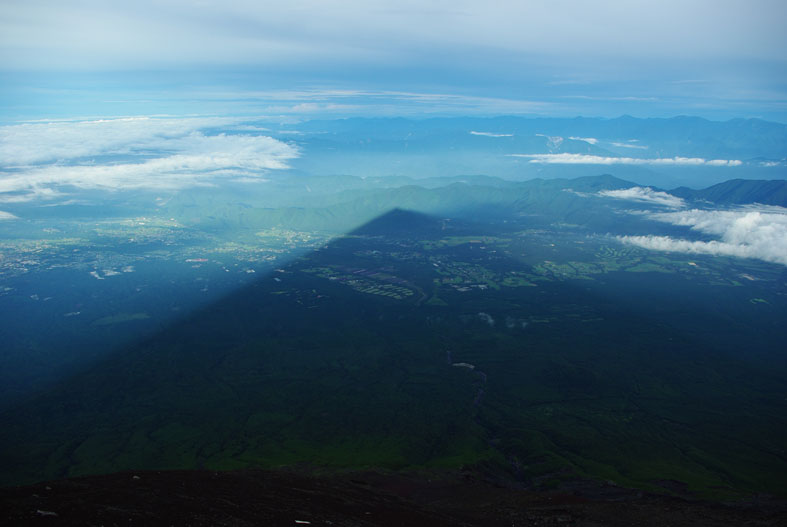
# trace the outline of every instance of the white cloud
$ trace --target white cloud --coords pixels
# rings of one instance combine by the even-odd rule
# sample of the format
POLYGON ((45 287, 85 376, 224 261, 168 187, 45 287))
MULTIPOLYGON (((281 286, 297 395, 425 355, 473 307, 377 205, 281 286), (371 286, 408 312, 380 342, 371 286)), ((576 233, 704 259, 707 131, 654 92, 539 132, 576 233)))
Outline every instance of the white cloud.
MULTIPOLYGON (((22 180, 19 186, 12 188, 6 192, 0 190, 0 203, 22 203, 37 200, 52 200, 57 198, 61 198, 66 195, 61 192, 51 188, 27 184, 22 180)), ((5 179, 4 179, 0 172, 0 187, 5 179)), ((17 174, 17 178, 24 177, 17 174)))
POLYGON ((573 189, 569 188, 565 188, 561 190, 564 192, 570 193, 581 197, 592 197, 593 195, 594 194, 583 192, 577 191, 573 189))
POLYGON ((543 137, 547 138, 547 143, 550 148, 556 148, 560 146, 564 140, 564 138, 560 136, 550 136, 543 134, 538 133, 534 135, 539 137, 543 137))
POLYGON ((170 119, 134 118, 50 123, 32 123, 0 127, 0 155, 9 168, 0 173, 0 202, 16 202, 61 197, 66 188, 117 190, 126 189, 176 189, 197 185, 209 185, 221 178, 259 178, 266 171, 287 168, 287 161, 298 156, 296 147, 266 136, 247 134, 206 134, 205 128, 231 124, 229 119, 170 119))
POLYGON ((18 217, 10 213, 4 211, 0 211, 0 221, 18 219, 18 217))
POLYGON ((637 149, 645 150, 649 148, 646 146, 634 144, 631 142, 624 143, 620 142, 612 142, 611 145, 622 148, 637 149))
POLYGON ((653 214, 650 218, 675 225, 689 226, 693 230, 713 235, 720 236, 720 240, 704 241, 692 241, 672 238, 667 236, 626 236, 618 237, 622 242, 654 250, 732 256, 757 259, 787 265, 787 209, 776 207, 768 207, 757 210, 752 207, 745 207, 740 209, 729 211, 694 210, 653 214))
POLYGON ((632 188, 617 190, 606 190, 598 192, 599 196, 642 202, 657 204, 666 206, 672 208, 682 208, 685 204, 683 199, 661 191, 656 191, 648 187, 630 187, 632 188))
POLYGON ((728 160, 716 159, 714 160, 708 160, 705 164, 709 166, 742 166, 742 161, 738 160, 728 160))
POLYGON ((479 319, 486 323, 490 326, 494 326, 495 322, 494 318, 490 315, 484 312, 479 312, 477 315, 479 319))
POLYGON ((488 132, 487 132, 470 131, 469 133, 473 135, 491 137, 497 137, 495 138, 504 137, 513 137, 513 134, 499 134, 488 132))
POLYGON ((598 139, 590 137, 586 138, 582 137, 569 137, 569 139, 583 141, 588 143, 594 145, 598 143, 598 139))
POLYGON ((212 126, 232 125, 238 119, 214 118, 166 118, 132 117, 109 119, 42 122, 31 122, 12 125, 0 126, 0 162, 5 167, 49 162, 64 161, 90 156, 134 153, 144 149, 159 149, 166 142, 212 126))
POLYGON ((459 115, 481 114, 486 115, 548 113, 555 107, 554 103, 544 101, 438 92, 434 93, 391 90, 361 90, 309 88, 290 90, 253 90, 239 89, 199 90, 191 94, 195 99, 212 103, 252 105, 256 112, 277 116, 277 122, 282 122, 282 116, 291 115, 298 121, 302 118, 312 118, 326 114, 354 115, 368 117, 371 109, 374 115, 399 117, 411 115, 421 118, 427 113, 434 115, 440 114, 459 115))
POLYGON ((582 154, 560 153, 558 154, 507 154, 511 157, 529 158, 531 163, 542 164, 579 164, 602 165, 651 165, 674 166, 742 166, 742 160, 708 160, 701 158, 674 157, 670 158, 641 158, 619 157, 610 157, 582 154))

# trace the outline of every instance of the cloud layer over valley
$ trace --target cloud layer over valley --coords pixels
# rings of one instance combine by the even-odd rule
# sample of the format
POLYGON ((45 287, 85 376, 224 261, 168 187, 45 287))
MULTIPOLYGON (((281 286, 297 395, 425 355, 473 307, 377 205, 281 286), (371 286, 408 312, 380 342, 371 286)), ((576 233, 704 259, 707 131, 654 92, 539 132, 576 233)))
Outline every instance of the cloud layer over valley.
POLYGON ((632 187, 627 189, 611 190, 606 190, 598 192, 599 196, 621 199, 667 206, 671 208, 682 208, 685 204, 684 200, 680 198, 663 191, 656 191, 648 187, 632 187))
MULTIPOLYGON (((687 204, 683 199, 648 187, 632 187, 625 189, 598 191, 595 196, 626 200, 648 205, 653 205, 683 210, 676 210, 669 212, 658 212, 637 210, 628 212, 637 215, 643 214, 649 219, 677 226, 689 227, 694 232, 719 238, 715 240, 699 240, 683 239, 662 235, 638 235, 616 236, 621 242, 650 250, 751 258, 787 265, 787 209, 778 206, 748 205, 731 210, 686 209, 687 204)), ((591 194, 576 193, 586 197, 591 194)))
POLYGON ((718 236, 718 240, 707 241, 678 239, 667 236, 618 236, 619 240, 625 243, 653 250, 751 258, 787 265, 787 210, 779 207, 761 207, 749 206, 734 210, 699 210, 699 209, 651 214, 649 218, 674 225, 690 227, 694 231, 709 235, 718 236))

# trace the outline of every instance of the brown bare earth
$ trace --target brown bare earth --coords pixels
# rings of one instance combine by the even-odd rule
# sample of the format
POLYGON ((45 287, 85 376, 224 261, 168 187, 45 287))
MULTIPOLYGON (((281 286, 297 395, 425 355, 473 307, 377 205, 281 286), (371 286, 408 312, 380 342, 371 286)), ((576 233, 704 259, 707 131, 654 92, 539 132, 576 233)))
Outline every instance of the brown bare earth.
POLYGON ((113 526, 144 525, 207 526, 327 526, 535 526, 768 526, 787 525, 787 510, 783 504, 754 502, 732 506, 645 494, 616 487, 577 483, 570 491, 536 492, 499 486, 470 473, 418 475, 383 474, 372 472, 332 475, 315 475, 304 472, 246 470, 231 472, 189 471, 134 472, 78 478, 0 490, 0 523, 7 525, 113 526))

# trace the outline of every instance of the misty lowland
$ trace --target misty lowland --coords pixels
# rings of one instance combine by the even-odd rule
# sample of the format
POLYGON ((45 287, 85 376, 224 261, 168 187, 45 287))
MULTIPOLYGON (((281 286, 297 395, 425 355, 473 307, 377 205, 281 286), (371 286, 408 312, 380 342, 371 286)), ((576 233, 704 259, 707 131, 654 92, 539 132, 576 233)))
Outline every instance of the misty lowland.
POLYGON ((82 526, 376 526, 773 527, 787 524, 787 53, 787 4, 769 0, 556 1, 266 0, 138 0, 134 2, 9 0, 0 3, 0 524, 82 526))

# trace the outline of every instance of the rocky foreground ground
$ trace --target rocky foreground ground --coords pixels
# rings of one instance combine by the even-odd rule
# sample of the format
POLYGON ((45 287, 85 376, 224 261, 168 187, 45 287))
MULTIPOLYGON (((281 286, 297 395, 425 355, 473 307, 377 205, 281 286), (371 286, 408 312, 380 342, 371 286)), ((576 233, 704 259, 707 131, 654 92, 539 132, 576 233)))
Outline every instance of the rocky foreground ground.
POLYGON ((293 471, 244 470, 232 472, 194 471, 133 472, 71 479, 26 486, 0 489, 0 525, 115 526, 141 525, 188 526, 421 526, 523 526, 540 525, 583 526, 768 526, 787 525, 787 507, 774 501, 727 505, 643 493, 614 487, 580 483, 560 491, 539 492, 510 488, 490 482, 472 473, 429 475, 382 474, 374 472, 322 475, 293 471))

